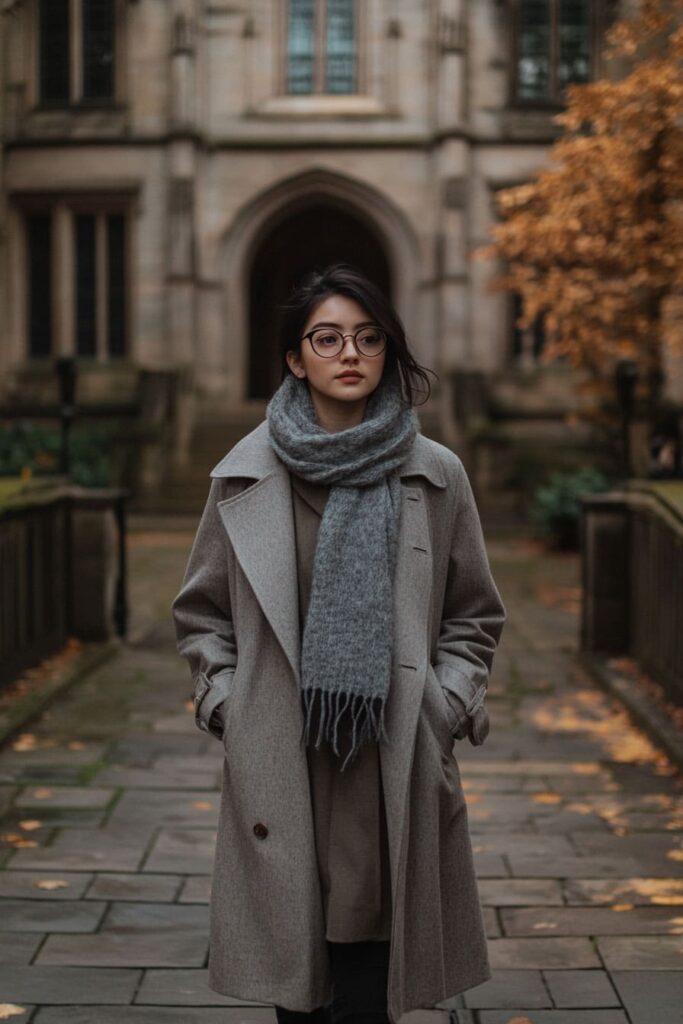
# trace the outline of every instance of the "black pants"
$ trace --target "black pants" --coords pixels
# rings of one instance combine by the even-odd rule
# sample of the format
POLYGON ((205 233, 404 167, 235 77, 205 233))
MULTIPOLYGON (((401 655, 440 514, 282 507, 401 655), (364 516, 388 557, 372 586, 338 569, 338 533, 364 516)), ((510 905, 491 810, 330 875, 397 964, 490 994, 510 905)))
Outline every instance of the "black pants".
POLYGON ((328 942, 333 982, 333 996, 331 1004, 316 1009, 309 1013, 289 1010, 275 1005, 278 1024, 388 1024, 387 1003, 387 990, 390 941, 369 941, 346 943, 328 942))

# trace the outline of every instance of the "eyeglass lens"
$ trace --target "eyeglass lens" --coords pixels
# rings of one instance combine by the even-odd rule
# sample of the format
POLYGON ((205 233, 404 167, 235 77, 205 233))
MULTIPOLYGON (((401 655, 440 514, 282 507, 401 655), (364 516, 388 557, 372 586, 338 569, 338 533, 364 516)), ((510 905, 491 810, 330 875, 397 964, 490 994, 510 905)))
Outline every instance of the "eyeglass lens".
MULTIPOLYGON (((343 348, 345 340, 340 331, 332 328, 319 328, 310 334, 311 344, 318 355, 331 357, 339 353, 343 348)), ((355 336, 355 341, 359 351, 364 355, 371 356, 380 354, 385 347, 386 337, 381 329, 369 327, 358 331, 355 336)))

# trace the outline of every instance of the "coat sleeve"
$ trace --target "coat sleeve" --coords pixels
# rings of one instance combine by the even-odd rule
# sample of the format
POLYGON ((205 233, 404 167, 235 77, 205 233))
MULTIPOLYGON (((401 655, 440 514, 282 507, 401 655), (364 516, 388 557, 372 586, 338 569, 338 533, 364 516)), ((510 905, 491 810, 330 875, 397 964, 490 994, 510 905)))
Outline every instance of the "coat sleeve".
POLYGON ((237 661, 237 648, 230 604, 225 548, 225 536, 216 503, 221 499, 220 479, 213 479, 205 507, 195 537, 180 590, 171 604, 178 652, 188 661, 194 686, 195 722, 199 728, 219 738, 223 735, 219 707, 227 697, 237 661))
POLYGON ((446 694, 449 703, 460 719, 454 730, 455 738, 463 738, 466 734, 473 745, 482 744, 489 731, 489 717, 484 702, 495 651, 506 619, 506 610, 491 573, 481 524, 473 492, 465 469, 460 459, 456 457, 455 475, 456 481, 447 577, 434 670, 446 694))

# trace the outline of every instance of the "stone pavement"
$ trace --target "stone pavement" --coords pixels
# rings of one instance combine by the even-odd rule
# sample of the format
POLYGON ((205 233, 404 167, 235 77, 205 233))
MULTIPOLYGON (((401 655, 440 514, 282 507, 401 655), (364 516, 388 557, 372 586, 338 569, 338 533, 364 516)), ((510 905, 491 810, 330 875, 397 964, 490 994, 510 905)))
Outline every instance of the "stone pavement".
MULTIPOLYGON (((133 613, 130 642, 111 660, 57 701, 34 725, 0 752, 0 1019, 41 1024, 242 1024, 275 1024, 273 1009, 221 997, 206 988, 208 891, 217 814, 222 747, 192 724, 188 666, 176 655, 168 607, 178 588, 191 540, 190 534, 135 533, 130 537, 133 613)), ((575 555, 544 556, 531 541, 496 541, 489 544, 493 569, 509 613, 489 690, 491 732, 482 748, 461 741, 453 748, 461 766, 494 977, 443 1005, 453 1024, 681 1024, 683 1015, 683 794, 674 768, 627 719, 625 713, 574 665, 578 618, 578 561, 575 555)), ((425 1024, 445 1014, 417 1010, 405 1020, 425 1024)))

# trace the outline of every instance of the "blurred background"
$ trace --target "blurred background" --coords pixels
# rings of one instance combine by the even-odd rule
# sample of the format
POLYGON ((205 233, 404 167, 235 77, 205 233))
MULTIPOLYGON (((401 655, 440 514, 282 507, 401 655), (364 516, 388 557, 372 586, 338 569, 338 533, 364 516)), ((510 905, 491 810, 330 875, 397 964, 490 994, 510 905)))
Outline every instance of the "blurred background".
MULTIPOLYGON (((234 442, 263 417, 266 400, 279 381, 277 305, 306 270, 340 258, 356 263, 386 289, 403 317, 416 358, 439 373, 433 399, 421 410, 424 431, 464 451, 488 520, 493 526, 527 519, 530 492, 552 465, 582 463, 595 446, 576 416, 575 370, 563 356, 541 362, 549 329, 542 316, 520 328, 521 294, 513 289, 496 293, 488 287, 505 260, 473 261, 472 251, 490 239, 498 193, 533 179, 563 130, 552 118, 565 107, 568 86, 623 73, 602 54, 606 32, 631 6, 617 2, 462 0, 252 0, 236 4, 197 0, 2 0, 0 202, 0 413, 13 432, 3 438, 1 471, 46 471, 58 457, 54 435, 61 405, 56 358, 73 358, 77 372, 76 472, 85 483, 124 481, 138 510, 198 512, 205 496, 207 472, 234 442)), ((680 399, 681 382, 665 384, 680 399)))

